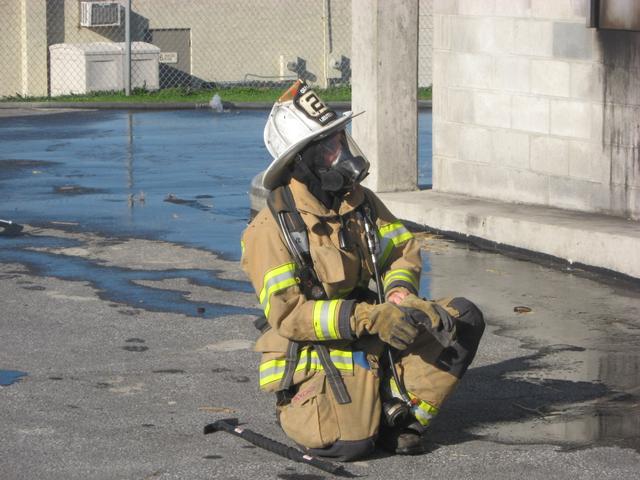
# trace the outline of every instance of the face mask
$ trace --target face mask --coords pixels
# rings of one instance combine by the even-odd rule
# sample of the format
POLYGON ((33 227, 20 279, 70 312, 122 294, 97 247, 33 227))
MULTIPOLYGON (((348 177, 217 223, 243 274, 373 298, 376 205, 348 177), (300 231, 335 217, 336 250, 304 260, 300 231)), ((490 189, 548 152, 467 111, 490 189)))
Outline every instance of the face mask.
POLYGON ((365 158, 359 155, 355 157, 351 151, 344 131, 340 131, 318 142, 315 151, 315 160, 316 170, 321 182, 321 188, 326 191, 334 193, 342 192, 345 193, 353 188, 353 186, 362 181, 368 174, 369 164, 365 158))

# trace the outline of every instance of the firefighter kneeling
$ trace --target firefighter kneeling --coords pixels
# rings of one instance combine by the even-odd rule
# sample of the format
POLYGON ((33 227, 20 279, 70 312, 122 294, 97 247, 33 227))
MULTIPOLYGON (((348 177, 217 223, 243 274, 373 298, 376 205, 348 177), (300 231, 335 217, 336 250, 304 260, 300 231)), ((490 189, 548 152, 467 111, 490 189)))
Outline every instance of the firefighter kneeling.
POLYGON ((298 81, 274 104, 264 131, 265 144, 274 159, 265 172, 262 183, 269 192, 268 208, 261 210, 242 235, 242 266, 252 282, 265 315, 256 349, 261 352, 260 387, 276 394, 276 410, 281 427, 290 438, 311 454, 345 461, 357 459, 371 452, 376 444, 397 454, 417 454, 425 452, 424 432, 474 358, 484 327, 483 315, 475 305, 462 297, 427 302, 417 296, 422 263, 419 246, 410 232, 389 211, 375 194, 359 184, 368 174, 369 164, 345 128, 353 112, 340 115, 328 108, 304 82, 298 81), (378 277, 379 294, 369 289, 369 284, 378 277))

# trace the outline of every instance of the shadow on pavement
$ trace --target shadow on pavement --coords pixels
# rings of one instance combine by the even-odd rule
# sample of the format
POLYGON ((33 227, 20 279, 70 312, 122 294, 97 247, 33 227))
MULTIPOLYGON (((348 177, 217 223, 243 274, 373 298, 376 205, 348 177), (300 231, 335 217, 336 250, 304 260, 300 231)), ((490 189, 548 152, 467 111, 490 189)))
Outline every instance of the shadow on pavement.
POLYGON ((449 400, 430 428, 430 440, 436 444, 447 445, 457 444, 473 440, 485 440, 511 444, 549 443, 574 448, 585 445, 612 444, 639 449, 638 440, 633 438, 633 428, 624 428, 630 421, 638 422, 637 396, 616 392, 600 382, 573 381, 543 378, 544 368, 535 363, 548 354, 556 352, 579 352, 585 349, 566 345, 553 345, 542 349, 537 353, 469 370, 456 392, 449 400), (517 374, 526 372, 527 378, 510 378, 517 374), (623 422, 619 422, 621 413, 623 422))

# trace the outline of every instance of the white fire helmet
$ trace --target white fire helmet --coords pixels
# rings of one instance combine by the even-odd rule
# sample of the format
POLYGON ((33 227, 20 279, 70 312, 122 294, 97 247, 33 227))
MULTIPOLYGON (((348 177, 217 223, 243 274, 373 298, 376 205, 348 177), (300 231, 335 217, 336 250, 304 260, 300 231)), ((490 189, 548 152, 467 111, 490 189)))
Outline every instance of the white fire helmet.
POLYGON ((264 142, 273 160, 265 172, 262 179, 263 185, 267 190, 272 190, 281 185, 285 173, 289 165, 296 155, 312 141, 327 136, 336 131, 344 128, 354 115, 351 111, 339 115, 324 104, 314 91, 303 80, 299 80, 283 94, 274 105, 271 111, 264 130, 264 142))

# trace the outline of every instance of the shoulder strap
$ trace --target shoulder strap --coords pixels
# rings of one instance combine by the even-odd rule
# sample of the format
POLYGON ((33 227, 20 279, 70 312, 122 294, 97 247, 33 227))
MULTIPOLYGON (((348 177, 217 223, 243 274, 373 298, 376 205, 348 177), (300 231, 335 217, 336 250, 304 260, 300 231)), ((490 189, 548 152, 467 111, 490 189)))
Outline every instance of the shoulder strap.
POLYGON ((377 219, 376 203, 374 199, 374 195, 371 191, 364 187, 363 189, 365 200, 358 208, 360 210, 368 211, 369 219, 373 222, 374 226, 377 219))
MULTIPOLYGON (((267 204, 279 227, 286 245, 296 262, 301 283, 301 288, 307 299, 318 300, 327 299, 326 293, 313 267, 306 225, 295 205, 295 201, 289 187, 286 185, 271 191, 267 200, 267 204)), ((350 403, 351 399, 341 376, 331 359, 329 349, 321 343, 314 343, 313 347, 317 353, 337 402, 341 404, 350 403)), ((289 341, 285 362, 285 371, 277 392, 277 399, 278 405, 283 405, 289 402, 293 395, 291 389, 300 349, 299 342, 289 341)))
POLYGON ((326 293, 313 267, 306 225, 296 207, 294 198, 289 187, 285 185, 271 191, 267 200, 267 204, 279 227, 286 245, 291 254, 296 262, 303 292, 308 299, 318 300, 327 298, 326 293))

